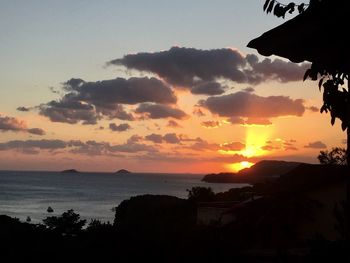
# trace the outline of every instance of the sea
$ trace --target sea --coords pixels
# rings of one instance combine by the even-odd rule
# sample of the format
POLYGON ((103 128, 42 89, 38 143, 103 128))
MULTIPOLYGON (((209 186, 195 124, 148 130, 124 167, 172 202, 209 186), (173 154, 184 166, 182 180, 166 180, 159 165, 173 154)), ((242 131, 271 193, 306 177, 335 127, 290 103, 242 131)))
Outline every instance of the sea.
POLYGON ((122 174, 112 173, 68 173, 36 171, 0 171, 0 215, 6 215, 17 218, 24 222, 29 216, 32 223, 39 223, 48 216, 59 215, 71 208, 88 222, 92 219, 97 219, 103 222, 113 222, 114 216, 113 208, 117 207, 121 202, 134 196, 147 194, 160 195, 169 195, 181 198, 187 198, 189 189, 196 186, 211 187, 214 192, 222 192, 234 188, 246 186, 248 184, 212 184, 201 181, 203 175, 193 174, 171 174, 137 173, 122 174), (49 205, 54 211, 51 213, 46 212, 49 205))

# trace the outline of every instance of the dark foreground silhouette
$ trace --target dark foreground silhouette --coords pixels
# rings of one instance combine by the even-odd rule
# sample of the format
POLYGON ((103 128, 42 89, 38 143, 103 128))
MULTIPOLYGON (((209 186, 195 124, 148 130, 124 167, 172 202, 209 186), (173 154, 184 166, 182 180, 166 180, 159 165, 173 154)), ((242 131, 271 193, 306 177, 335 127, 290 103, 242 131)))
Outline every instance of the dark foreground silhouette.
POLYGON ((1 250, 1 262, 65 262, 69 261, 84 262, 134 262, 138 261, 163 262, 338 262, 348 262, 350 253, 345 249, 344 234, 344 215, 342 203, 337 201, 345 199, 345 170, 344 166, 302 164, 274 181, 215 194, 210 188, 197 187, 188 190, 188 199, 182 199, 170 196, 146 195, 133 197, 122 202, 115 210, 115 219, 113 223, 103 223, 95 219, 88 223, 71 209, 59 216, 49 216, 40 224, 25 223, 4 215, 0 216, 1 250))

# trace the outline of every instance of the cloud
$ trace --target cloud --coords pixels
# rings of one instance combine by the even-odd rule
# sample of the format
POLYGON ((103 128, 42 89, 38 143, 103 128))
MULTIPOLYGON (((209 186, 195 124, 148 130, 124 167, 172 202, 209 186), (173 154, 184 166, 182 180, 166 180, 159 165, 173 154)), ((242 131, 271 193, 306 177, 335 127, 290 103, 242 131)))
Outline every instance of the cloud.
POLYGON ((25 121, 19 120, 17 118, 6 116, 4 116, 0 114, 0 132, 6 132, 10 131, 15 132, 25 132, 36 135, 44 135, 45 133, 45 131, 43 129, 39 128, 27 128, 27 123, 26 125, 25 121))
POLYGON ((26 154, 38 154, 42 151, 48 151, 51 153, 55 153, 65 151, 73 154, 98 155, 113 155, 117 152, 126 153, 153 152, 157 152, 159 150, 153 146, 144 144, 138 142, 138 136, 132 136, 126 143, 113 145, 107 142, 98 142, 91 140, 85 142, 78 140, 63 141, 61 140, 16 140, 0 143, 0 151, 10 150, 14 150, 26 154))
POLYGON ((0 115, 0 131, 4 131, 2 132, 9 131, 22 131, 27 129, 26 123, 23 121, 21 121, 13 117, 11 117, 0 115))
POLYGON ((272 140, 268 140, 265 145, 261 147, 262 150, 269 151, 279 150, 288 151, 296 151, 299 149, 293 144, 297 141, 293 140, 285 140, 278 138, 279 139, 272 140))
POLYGON ((117 145, 111 146, 107 149, 111 152, 118 152, 129 153, 148 152, 158 152, 158 150, 156 147, 149 145, 133 142, 126 142, 128 143, 117 145))
POLYGON ((177 122, 173 120, 169 120, 167 126, 167 127, 174 128, 182 128, 182 126, 177 123, 177 122))
POLYGON ((59 140, 48 140, 45 139, 41 140, 14 140, 3 143, 0 143, 0 150, 12 150, 12 149, 25 153, 29 153, 31 154, 36 153, 40 153, 36 150, 38 149, 45 150, 54 150, 63 149, 67 147, 67 143, 65 141, 59 140))
POLYGON ((220 146, 218 144, 214 143, 210 143, 206 141, 199 138, 195 143, 187 147, 184 147, 195 151, 216 151, 220 150, 220 146))
POLYGON ((209 82, 204 82, 193 85, 195 86, 191 89, 191 93, 193 94, 212 95, 220 95, 224 93, 226 88, 219 83, 217 82, 211 81, 209 82))
POLYGON ((308 109, 308 110, 312 112, 319 112, 319 108, 315 106, 311 106, 306 108, 308 109))
POLYGON ((178 144, 180 143, 180 139, 178 137, 175 133, 167 133, 169 134, 165 134, 163 137, 164 141, 165 141, 170 144, 178 144))
POLYGON ((27 129, 28 133, 38 135, 44 135, 46 134, 44 130, 40 128, 30 128, 32 129, 27 129))
POLYGON ((229 151, 240 151, 244 149, 245 149, 246 145, 240 142, 229 142, 231 143, 227 143, 220 145, 222 150, 229 151))
POLYGON ((322 143, 324 142, 318 141, 314 141, 316 142, 311 142, 307 145, 303 146, 306 148, 318 149, 322 149, 327 148, 326 144, 322 143))
POLYGON ((109 128, 113 131, 121 132, 126 131, 132 128, 131 127, 129 124, 125 123, 117 125, 114 123, 110 123, 109 126, 109 128))
POLYGON ((212 81, 220 77, 233 80, 239 82, 243 82, 245 79, 244 73, 239 69, 244 66, 246 62, 243 56, 238 51, 229 49, 223 49, 203 50, 192 48, 171 47, 171 50, 151 53, 140 53, 127 55, 120 59, 116 59, 109 62, 107 64, 122 65, 129 69, 135 69, 141 71, 151 72, 156 74, 167 82, 176 86, 187 87, 192 87, 196 80, 205 81, 212 81))
POLYGON ((79 100, 91 103, 97 106, 113 105, 118 104, 135 104, 144 102, 167 103, 176 103, 177 99, 170 87, 158 79, 145 77, 141 78, 132 77, 128 79, 120 78, 109 80, 105 80, 94 82, 86 82, 81 79, 72 79, 64 83, 64 89, 71 92, 76 92, 75 97, 79 100))
POLYGON ((192 113, 196 116, 199 117, 201 117, 205 116, 205 115, 201 109, 199 108, 195 108, 192 113))
POLYGON ((142 114, 146 117, 152 119, 171 118, 169 117, 176 119, 184 119, 188 117, 186 113, 179 109, 168 105, 158 104, 143 103, 139 105, 135 111, 137 113, 142 114))
POLYGON ((274 96, 264 97, 245 92, 238 92, 227 95, 210 97, 205 100, 200 101, 200 106, 207 108, 211 113, 224 117, 235 118, 245 118, 251 119, 265 119, 282 116, 302 116, 305 111, 304 103, 302 99, 298 99, 294 100, 285 96, 274 96))
POLYGON ((32 109, 27 107, 21 106, 19 107, 17 107, 17 109, 18 111, 27 112, 31 110, 32 109))
POLYGON ((254 93, 255 91, 255 89, 251 87, 248 87, 244 89, 242 90, 249 93, 254 93))
POLYGON ((149 141, 151 141, 155 143, 158 143, 159 144, 163 142, 163 136, 159 134, 154 134, 155 133, 145 136, 145 139, 149 141))
POLYGON ((253 54, 249 54, 246 58, 251 68, 252 69, 245 70, 246 75, 248 79, 248 83, 254 84, 258 84, 265 81, 269 80, 273 80, 284 83, 292 81, 301 81, 306 70, 310 67, 309 63, 298 64, 287 61, 282 60, 278 58, 273 60, 266 58, 260 62, 257 56, 253 54))
MULTIPOLYGON (((166 51, 150 53, 146 52, 126 55, 122 58, 112 60, 107 63, 109 65, 121 65, 129 69, 135 69, 141 71, 154 73, 164 80, 168 83, 180 87, 186 87, 193 89, 197 83, 203 82, 211 82, 220 79, 225 79, 240 83, 249 83, 255 85, 268 80, 274 80, 284 82, 301 80, 306 69, 309 68, 309 63, 297 64, 277 59, 273 60, 266 58, 260 62, 256 55, 250 54, 244 56, 237 50, 227 48, 206 50, 192 48, 178 47, 173 47, 166 51)), ((220 89, 217 88, 212 90, 219 92, 220 89)))
POLYGON ((218 121, 203 121, 205 122, 201 122, 201 126, 205 127, 206 128, 217 128, 221 126, 220 122, 218 121))
POLYGON ((145 136, 145 139, 149 141, 151 141, 158 144, 165 142, 171 144, 180 144, 181 142, 181 138, 177 135, 174 133, 168 133, 164 135, 165 136, 158 134, 154 134, 155 133, 145 136))
POLYGON ((130 121, 134 120, 134 116, 126 111, 123 106, 124 104, 131 105, 147 102, 170 104, 176 103, 177 99, 171 88, 161 81, 155 78, 145 78, 131 78, 127 79, 121 78, 91 82, 87 82, 81 79, 71 79, 63 84, 63 89, 65 93, 61 99, 52 101, 39 106, 39 110, 40 114, 45 116, 54 122, 63 122, 73 124, 80 122, 84 124, 96 124, 98 120, 102 118, 126 120, 130 121))
POLYGON ((244 124, 249 125, 258 125, 267 126, 272 124, 272 122, 268 119, 264 118, 260 118, 252 117, 244 121, 244 124))
POLYGON ((61 122, 65 123, 74 124, 81 122, 84 124, 96 124, 99 119, 101 118, 96 111, 93 105, 87 104, 81 102, 76 100, 70 96, 64 96, 61 100, 57 101, 51 101, 45 104, 39 105, 39 113, 44 116, 49 118, 53 122, 61 122))
POLYGON ((228 119, 226 121, 232 124, 245 124, 245 120, 244 119, 240 117, 234 116, 235 117, 231 117, 228 119))

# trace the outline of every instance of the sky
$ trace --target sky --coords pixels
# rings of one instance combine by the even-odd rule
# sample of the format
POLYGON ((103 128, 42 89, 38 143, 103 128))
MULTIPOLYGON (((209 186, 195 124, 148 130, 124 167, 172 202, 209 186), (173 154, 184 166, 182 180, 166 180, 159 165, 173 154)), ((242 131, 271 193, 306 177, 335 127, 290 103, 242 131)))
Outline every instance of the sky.
POLYGON ((323 101, 316 82, 302 80, 305 70, 309 67, 309 63, 294 64, 283 58, 261 56, 254 50, 246 47, 249 41, 285 21, 264 13, 262 9, 264 1, 258 0, 244 1, 220 0, 214 1, 122 0, 80 1, 0 0, 0 170, 60 170, 73 168, 83 171, 101 171, 112 172, 123 168, 136 172, 191 173, 234 172, 260 161, 269 159, 317 163, 318 152, 338 146, 344 147, 345 134, 341 131, 339 120, 332 128, 329 115, 318 113, 323 101))

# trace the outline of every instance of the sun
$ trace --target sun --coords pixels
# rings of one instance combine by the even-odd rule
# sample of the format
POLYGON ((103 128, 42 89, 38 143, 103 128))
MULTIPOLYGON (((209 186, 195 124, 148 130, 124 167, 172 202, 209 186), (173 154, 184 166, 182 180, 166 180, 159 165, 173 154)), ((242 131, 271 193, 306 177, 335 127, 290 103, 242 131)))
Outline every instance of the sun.
POLYGON ((230 170, 235 171, 233 172, 238 172, 243 169, 248 168, 249 168, 254 165, 254 163, 246 161, 244 161, 237 163, 233 163, 228 165, 230 170))

